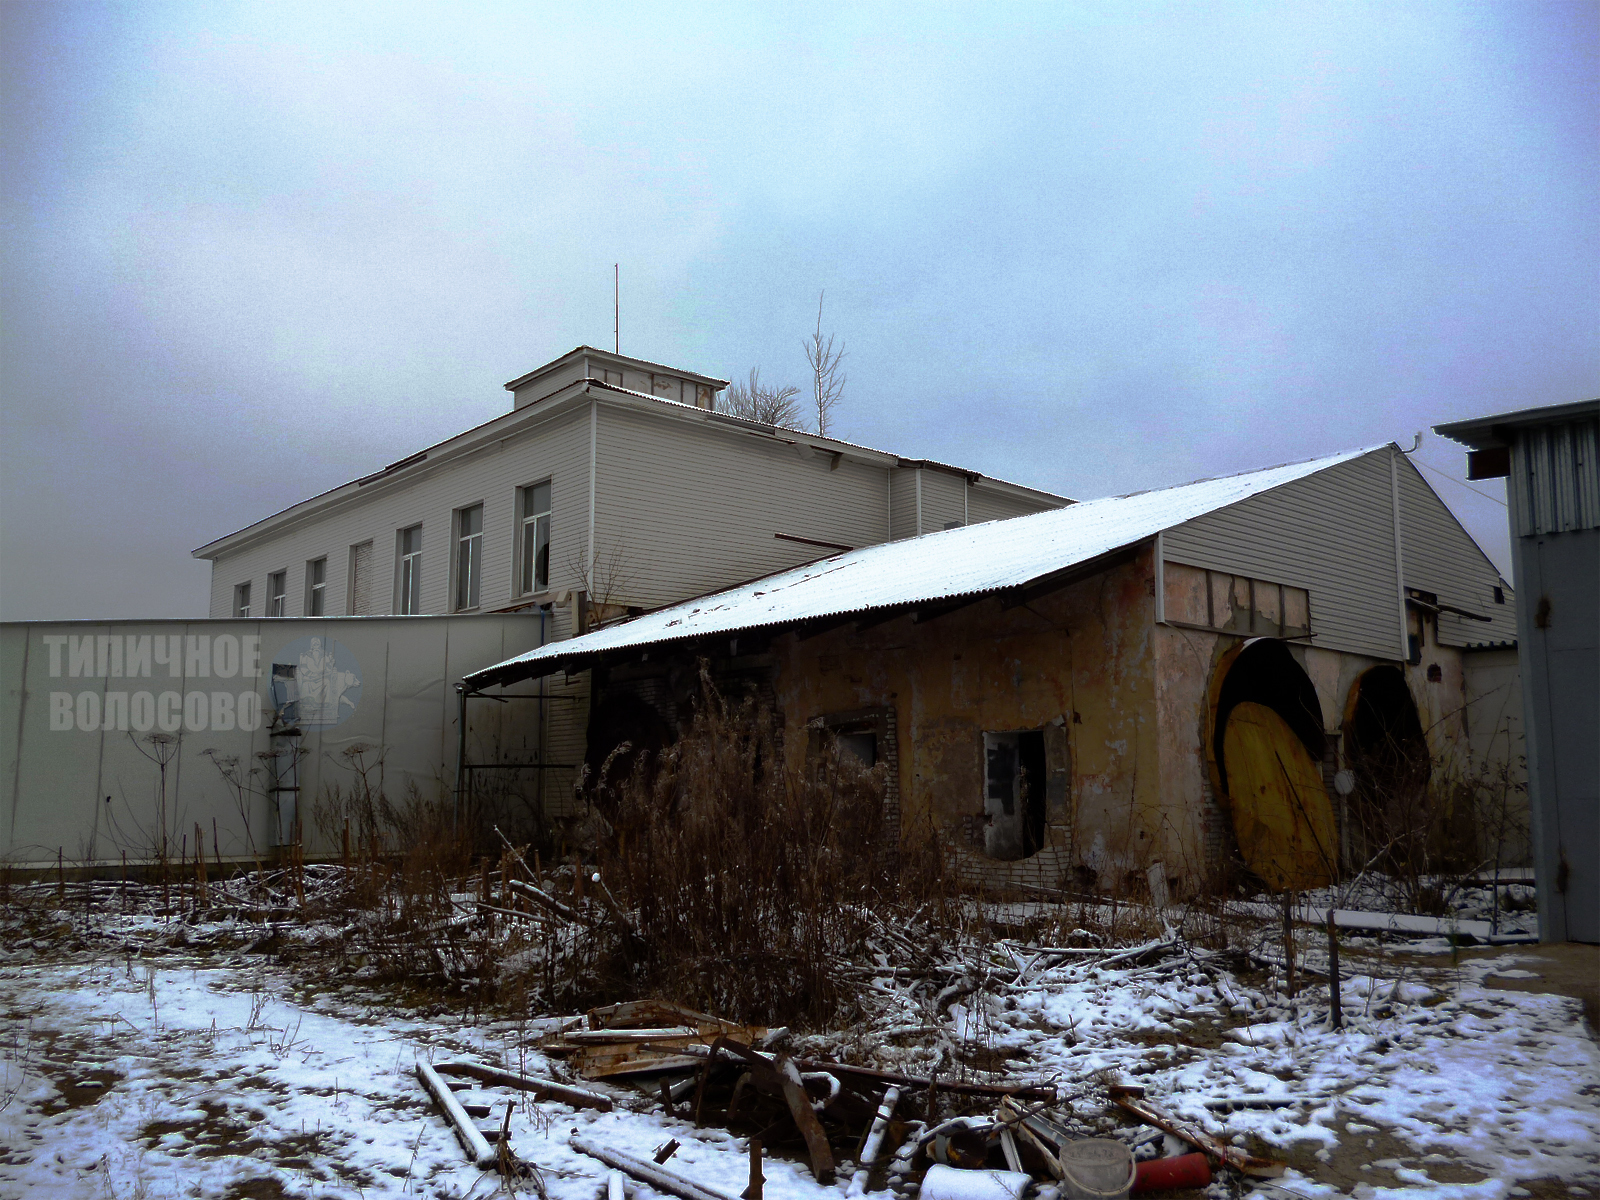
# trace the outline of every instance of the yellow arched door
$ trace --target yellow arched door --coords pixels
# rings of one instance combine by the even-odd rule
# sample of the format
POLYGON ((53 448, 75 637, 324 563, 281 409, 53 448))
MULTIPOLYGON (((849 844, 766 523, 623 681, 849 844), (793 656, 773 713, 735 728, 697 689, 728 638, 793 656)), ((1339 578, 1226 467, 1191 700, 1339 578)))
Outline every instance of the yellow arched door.
POLYGON ((1332 883, 1336 861, 1336 838, 1333 812, 1318 765, 1299 738, 1276 712, 1260 703, 1246 702, 1233 707, 1228 717, 1224 738, 1224 759, 1233 822, 1239 847, 1248 866, 1274 890, 1316 888, 1332 883))

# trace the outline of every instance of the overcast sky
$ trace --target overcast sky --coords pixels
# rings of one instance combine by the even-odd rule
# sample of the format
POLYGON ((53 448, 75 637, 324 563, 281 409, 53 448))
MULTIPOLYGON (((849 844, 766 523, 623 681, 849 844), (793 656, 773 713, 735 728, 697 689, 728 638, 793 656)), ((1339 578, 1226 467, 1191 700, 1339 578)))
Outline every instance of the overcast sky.
MULTIPOLYGON (((0 3, 4 143, 2 616, 12 619, 204 616, 209 569, 191 548, 507 410, 502 383, 581 343, 610 344, 612 262, 621 262, 622 351, 711 374, 803 382, 802 340, 826 288, 825 324, 847 342, 849 383, 835 432, 853 441, 957 464, 1086 499, 1396 440, 1445 420, 1600 395, 1600 24, 1595 3, 851 6, 660 6, 0 3)), ((1429 434, 1418 457, 1430 481, 1508 572, 1504 506, 1465 489, 1462 449, 1429 434)))

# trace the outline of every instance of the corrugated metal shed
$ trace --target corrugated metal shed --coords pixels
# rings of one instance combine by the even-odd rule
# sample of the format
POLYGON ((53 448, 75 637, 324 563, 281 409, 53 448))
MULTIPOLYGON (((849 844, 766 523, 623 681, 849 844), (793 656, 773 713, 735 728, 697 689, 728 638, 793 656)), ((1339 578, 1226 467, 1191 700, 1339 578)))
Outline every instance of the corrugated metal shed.
POLYGON ((1520 430, 1513 452, 1511 485, 1519 490, 1521 503, 1517 507, 1520 537, 1600 528, 1600 482, 1596 481, 1597 443, 1600 439, 1600 419, 1531 427, 1520 430))
POLYGON ((1085 502, 1011 520, 943 531, 841 554, 544 648, 468 676, 469 684, 483 686, 552 671, 558 661, 608 651, 785 624, 871 610, 978 595, 1024 585, 1134 545, 1176 525, 1385 448, 1367 448, 1305 462, 1142 493, 1085 502))
MULTIPOLYGON (((1577 403, 1524 410, 1436 426, 1434 431, 1477 449, 1509 447, 1508 501, 1513 515, 1515 536, 1525 537, 1600 528, 1600 399, 1577 403)), ((1504 465, 1495 474, 1508 474, 1504 465)))

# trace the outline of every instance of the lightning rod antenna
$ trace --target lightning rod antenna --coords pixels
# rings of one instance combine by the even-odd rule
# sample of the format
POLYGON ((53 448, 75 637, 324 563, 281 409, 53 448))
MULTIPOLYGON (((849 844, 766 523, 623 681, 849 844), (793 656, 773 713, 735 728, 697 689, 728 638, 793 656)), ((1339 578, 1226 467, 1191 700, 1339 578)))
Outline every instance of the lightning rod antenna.
POLYGON ((619 264, 614 264, 614 353, 620 354, 620 294, 619 290, 620 276, 619 264))

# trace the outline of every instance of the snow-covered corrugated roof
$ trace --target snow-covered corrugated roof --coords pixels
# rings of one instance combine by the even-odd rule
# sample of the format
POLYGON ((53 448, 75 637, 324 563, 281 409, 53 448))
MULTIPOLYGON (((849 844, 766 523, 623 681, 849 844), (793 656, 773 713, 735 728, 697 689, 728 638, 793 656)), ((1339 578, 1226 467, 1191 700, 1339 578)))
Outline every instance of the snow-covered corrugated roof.
POLYGON ((968 596, 1014 588, 1137 543, 1190 520, 1375 451, 1367 448, 1313 460, 1135 494, 1076 503, 1061 509, 948 530, 846 552, 597 630, 578 638, 552 643, 466 677, 468 684, 482 686, 550 672, 555 663, 616 650, 968 596))

